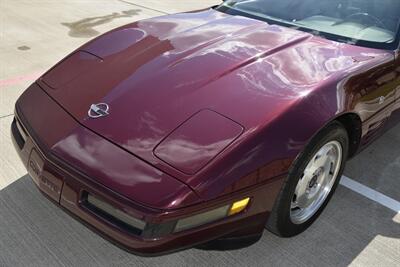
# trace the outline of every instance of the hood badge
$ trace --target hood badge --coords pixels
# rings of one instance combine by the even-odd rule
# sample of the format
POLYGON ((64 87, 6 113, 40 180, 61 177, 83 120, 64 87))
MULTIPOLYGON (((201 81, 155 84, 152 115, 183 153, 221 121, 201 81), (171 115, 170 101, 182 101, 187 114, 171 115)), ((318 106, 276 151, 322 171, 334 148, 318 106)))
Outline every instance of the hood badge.
POLYGON ((108 114, 109 116, 109 108, 108 104, 104 103, 101 103, 97 104, 92 104, 88 112, 88 115, 89 117, 94 119, 107 116, 108 114))

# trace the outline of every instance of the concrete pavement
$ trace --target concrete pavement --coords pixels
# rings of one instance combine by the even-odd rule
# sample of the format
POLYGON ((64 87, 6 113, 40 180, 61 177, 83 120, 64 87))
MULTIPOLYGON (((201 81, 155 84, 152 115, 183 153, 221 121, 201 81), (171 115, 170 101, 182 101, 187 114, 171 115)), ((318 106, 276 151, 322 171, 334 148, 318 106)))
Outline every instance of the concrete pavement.
MULTIPOLYGON (((320 219, 306 233, 291 239, 278 238, 267 232, 257 244, 240 250, 220 252, 193 249, 157 258, 142 258, 126 253, 98 236, 51 204, 35 189, 12 146, 9 131, 15 100, 31 82, 71 51, 96 36, 111 29, 137 20, 170 13, 203 8, 219 3, 215 0, 148 0, 144 1, 134 0, 0 0, 0 228, 0 266, 73 266, 78 265, 115 266, 147 266, 151 265, 180 266, 192 265, 207 266, 266 266, 270 265, 301 266, 400 266, 400 215, 393 211, 346 188, 341 187, 320 219)), ((400 202, 400 126, 397 126, 358 156, 349 162, 346 171, 347 176, 395 200, 400 202)))

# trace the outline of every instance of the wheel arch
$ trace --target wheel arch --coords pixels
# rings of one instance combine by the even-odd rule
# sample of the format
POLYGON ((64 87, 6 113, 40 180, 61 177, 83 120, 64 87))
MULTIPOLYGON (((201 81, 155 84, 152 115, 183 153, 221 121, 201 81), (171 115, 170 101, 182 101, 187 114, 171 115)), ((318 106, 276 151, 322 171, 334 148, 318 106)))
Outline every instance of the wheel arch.
POLYGON ((361 119, 358 114, 354 113, 347 113, 339 116, 340 117, 335 118, 335 120, 341 123, 345 128, 348 134, 349 138, 349 145, 350 145, 349 149, 349 153, 348 157, 350 158, 354 157, 357 153, 359 149, 361 141, 362 133, 362 123, 361 119))

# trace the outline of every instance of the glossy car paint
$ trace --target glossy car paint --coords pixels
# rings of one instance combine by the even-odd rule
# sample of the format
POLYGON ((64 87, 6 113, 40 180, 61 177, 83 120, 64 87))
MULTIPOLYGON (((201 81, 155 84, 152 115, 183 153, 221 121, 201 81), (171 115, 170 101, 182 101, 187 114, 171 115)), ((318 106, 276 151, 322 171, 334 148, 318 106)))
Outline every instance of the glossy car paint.
POLYGON ((329 122, 335 119, 351 118, 355 131, 354 150, 363 148, 397 121, 399 108, 400 84, 399 62, 395 52, 364 48, 331 41, 292 29, 238 16, 230 16, 211 9, 203 11, 165 16, 142 21, 119 28, 96 39, 74 52, 31 86, 17 102, 17 115, 31 137, 20 153, 32 176, 43 192, 103 233, 119 241, 129 248, 144 253, 156 253, 206 241, 229 234, 239 235, 260 232, 273 205, 281 184, 292 162, 312 137, 329 122), (80 204, 82 190, 95 193, 127 212, 151 222, 161 222, 183 217, 249 196, 252 204, 246 212, 223 221, 153 241, 139 240, 87 211, 80 204), (99 119, 88 118, 88 108, 95 103, 107 103, 110 107, 110 115, 99 119), (260 218, 254 225, 247 225, 251 216, 260 218), (220 118, 226 126, 216 129, 220 118), (184 164, 189 157, 192 164, 184 164))
MULTIPOLYGON (((30 175, 41 191, 48 197, 107 237, 118 242, 134 252, 142 254, 157 254, 186 247, 211 240, 229 234, 233 236, 242 235, 253 235, 262 231, 268 212, 272 210, 275 198, 280 189, 283 177, 277 177, 268 183, 257 185, 224 197, 196 205, 191 205, 183 209, 172 209, 168 207, 180 204, 186 201, 185 205, 198 200, 185 197, 185 193, 178 191, 179 187, 170 186, 156 177, 152 177, 141 184, 136 180, 138 187, 147 186, 143 193, 136 189, 132 191, 137 194, 134 201, 113 190, 99 182, 103 176, 102 172, 107 170, 107 166, 101 167, 101 163, 108 164, 96 155, 100 170, 92 169, 85 165, 77 165, 71 166, 65 158, 61 158, 53 148, 59 139, 74 135, 84 129, 70 115, 49 98, 39 86, 34 84, 21 97, 18 101, 16 113, 25 116, 16 116, 30 136, 21 150, 13 138, 15 146, 30 175), (250 195, 254 201, 244 213, 216 223, 195 229, 156 239, 139 237, 92 212, 82 205, 82 196, 83 192, 89 192, 101 198, 126 213, 150 223, 159 223, 171 221, 231 203, 232 199, 238 200, 250 195), (171 193, 175 194, 175 200, 170 203, 171 193), (158 204, 159 208, 155 209, 149 206, 158 204), (38 136, 47 136, 46 141, 38 136), (61 120, 64 124, 56 127, 61 120), (33 100, 38 105, 30 105, 33 100), (160 185, 164 188, 156 190, 160 185), (146 199, 150 202, 145 203, 146 199)), ((87 144, 94 143, 91 139, 99 141, 98 146, 107 148, 110 154, 124 152, 108 141, 89 131, 84 131, 80 137, 88 143, 83 146, 90 150, 87 144)), ((135 158, 131 154, 125 153, 114 159, 111 163, 122 162, 135 162, 135 158)), ((118 186, 124 186, 131 191, 134 187, 118 182, 118 186)), ((137 170, 133 169, 131 179, 135 181, 137 170)), ((154 169, 149 164, 143 168, 154 169)), ((84 158, 89 159, 78 153, 84 158)))

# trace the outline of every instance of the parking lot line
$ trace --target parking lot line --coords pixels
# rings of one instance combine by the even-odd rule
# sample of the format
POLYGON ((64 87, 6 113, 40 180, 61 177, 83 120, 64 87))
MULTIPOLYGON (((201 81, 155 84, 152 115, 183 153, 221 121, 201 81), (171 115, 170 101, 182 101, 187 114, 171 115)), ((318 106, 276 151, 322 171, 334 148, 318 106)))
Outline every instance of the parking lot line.
POLYGON ((40 72, 36 72, 28 74, 19 76, 6 79, 0 80, 0 85, 1 87, 6 86, 15 85, 23 82, 36 80, 42 73, 40 72))
POLYGON ((351 190, 360 194, 396 212, 400 214, 400 202, 389 197, 364 185, 361 184, 349 178, 350 177, 343 176, 341 179, 340 184, 351 190))

